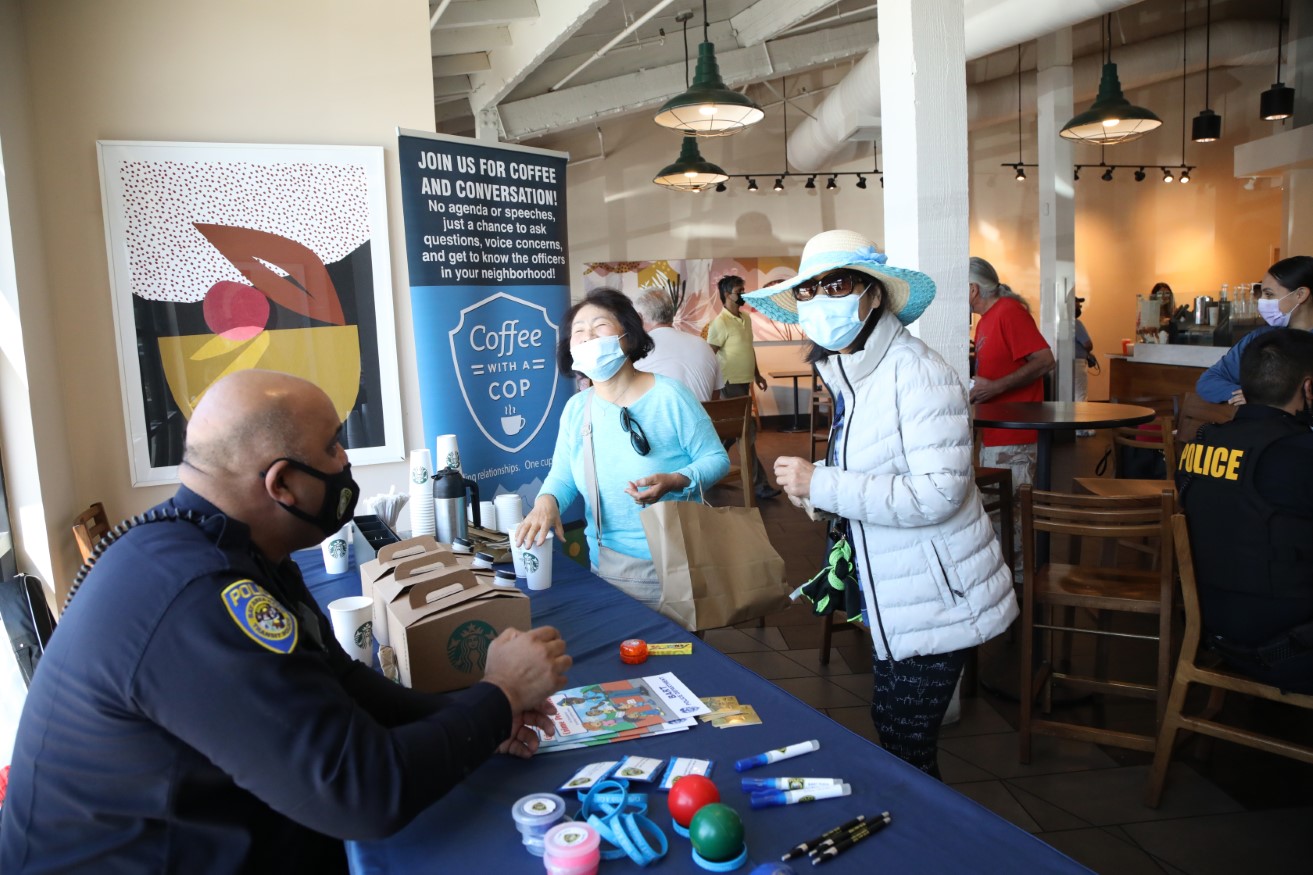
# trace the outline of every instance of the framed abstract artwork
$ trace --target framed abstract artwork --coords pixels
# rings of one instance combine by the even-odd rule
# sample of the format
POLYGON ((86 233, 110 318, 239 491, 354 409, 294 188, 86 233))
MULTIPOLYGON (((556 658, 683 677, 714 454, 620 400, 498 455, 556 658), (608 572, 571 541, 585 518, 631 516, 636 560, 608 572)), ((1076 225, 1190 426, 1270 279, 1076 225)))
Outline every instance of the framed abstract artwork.
POLYGON ((354 465, 394 462, 404 458, 385 198, 383 148, 100 141, 98 148, 123 405, 133 486, 176 481, 187 420, 211 384, 231 372, 252 367, 281 371, 311 380, 328 394, 343 422, 343 442, 354 465))

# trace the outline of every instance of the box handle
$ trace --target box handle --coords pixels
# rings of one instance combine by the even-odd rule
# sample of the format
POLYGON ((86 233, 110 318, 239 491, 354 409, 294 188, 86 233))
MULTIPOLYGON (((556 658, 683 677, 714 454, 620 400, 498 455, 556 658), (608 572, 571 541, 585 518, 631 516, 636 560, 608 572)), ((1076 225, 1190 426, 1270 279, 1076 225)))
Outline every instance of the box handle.
POLYGON ((435 601, 441 600, 484 585, 479 583, 468 569, 459 569, 455 575, 447 575, 431 581, 420 583, 411 588, 408 597, 411 608, 420 608, 435 601))
POLYGON ((457 565, 455 554, 445 553, 427 553, 400 563, 394 571, 394 579, 400 582, 430 572, 457 565))
POLYGON ((443 549, 432 535, 423 535, 386 545, 378 551, 377 557, 380 561, 387 562, 398 561, 409 557, 438 552, 443 549))

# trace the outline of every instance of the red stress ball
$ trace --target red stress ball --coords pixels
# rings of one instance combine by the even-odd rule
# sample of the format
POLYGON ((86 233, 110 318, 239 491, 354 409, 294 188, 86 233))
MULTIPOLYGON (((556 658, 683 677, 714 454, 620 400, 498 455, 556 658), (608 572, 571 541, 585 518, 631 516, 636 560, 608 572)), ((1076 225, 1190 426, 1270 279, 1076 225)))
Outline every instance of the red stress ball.
POLYGON ((674 830, 681 836, 688 837, 688 827, 695 813, 706 805, 719 802, 720 796, 718 789, 710 779, 700 775, 685 775, 675 781, 669 792, 667 802, 672 817, 674 830))

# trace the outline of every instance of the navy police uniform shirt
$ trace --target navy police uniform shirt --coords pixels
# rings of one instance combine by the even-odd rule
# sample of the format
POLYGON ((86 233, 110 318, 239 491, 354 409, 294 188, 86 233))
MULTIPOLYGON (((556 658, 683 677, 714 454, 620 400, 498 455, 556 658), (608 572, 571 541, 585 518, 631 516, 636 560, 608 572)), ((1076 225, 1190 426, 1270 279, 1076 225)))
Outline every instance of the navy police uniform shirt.
POLYGON ((251 543, 249 530, 185 488, 156 510, 185 510, 205 516, 201 524, 180 520, 138 524, 106 550, 65 612, 34 678, 17 736, 8 794, 0 822, 0 870, 7 875, 53 872, 135 873, 328 872, 346 868, 341 839, 378 839, 398 830, 495 751, 511 730, 511 707, 500 689, 484 682, 451 697, 416 693, 391 682, 344 654, 290 559, 276 565, 265 561, 251 543))

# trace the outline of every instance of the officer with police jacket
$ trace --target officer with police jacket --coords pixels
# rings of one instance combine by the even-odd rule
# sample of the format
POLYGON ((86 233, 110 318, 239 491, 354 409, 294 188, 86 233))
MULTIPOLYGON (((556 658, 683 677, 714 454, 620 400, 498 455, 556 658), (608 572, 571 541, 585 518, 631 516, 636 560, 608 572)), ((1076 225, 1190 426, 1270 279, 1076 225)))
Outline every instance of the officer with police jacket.
POLYGON ((1219 652, 1234 669, 1289 692, 1313 693, 1313 430, 1313 333, 1283 328, 1267 333, 1251 342, 1241 361, 1240 382, 1247 402, 1230 423, 1205 425, 1194 440, 1185 446, 1178 464, 1177 481, 1190 535, 1206 644, 1219 652))
POLYGON ((373 839, 393 834, 496 751, 528 757, 539 744, 533 726, 550 731, 548 695, 562 685, 571 660, 556 629, 506 630, 489 647, 483 681, 458 694, 438 696, 402 688, 346 655, 288 554, 315 544, 350 519, 359 493, 340 439, 341 424, 329 398, 311 383, 282 374, 246 369, 211 385, 188 423, 180 490, 110 543, 69 601, 34 679, 19 726, 0 836, 0 870, 7 875, 54 872, 125 873, 346 872, 345 839, 373 839))

